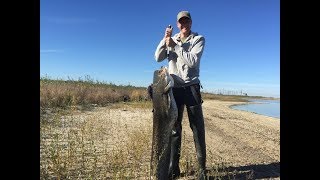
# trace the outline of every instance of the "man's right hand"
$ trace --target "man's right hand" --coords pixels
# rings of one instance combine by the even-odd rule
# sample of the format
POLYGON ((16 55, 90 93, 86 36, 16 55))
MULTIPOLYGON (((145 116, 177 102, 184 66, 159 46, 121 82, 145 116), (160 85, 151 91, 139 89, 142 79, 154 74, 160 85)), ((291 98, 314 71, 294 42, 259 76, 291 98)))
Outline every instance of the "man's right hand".
POLYGON ((167 27, 165 31, 164 39, 169 38, 167 37, 171 37, 173 29, 174 28, 171 28, 167 27))

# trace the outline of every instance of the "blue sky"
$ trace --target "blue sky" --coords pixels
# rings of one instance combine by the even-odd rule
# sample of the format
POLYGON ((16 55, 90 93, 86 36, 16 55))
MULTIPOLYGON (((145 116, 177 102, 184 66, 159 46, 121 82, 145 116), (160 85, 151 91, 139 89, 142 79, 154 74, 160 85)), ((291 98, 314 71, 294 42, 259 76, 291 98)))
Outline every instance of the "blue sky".
POLYGON ((115 1, 103 0, 40 0, 40 76, 47 76, 54 79, 78 79, 87 76, 94 80, 121 85, 147 86, 153 82, 153 71, 163 66, 167 66, 167 60, 160 63, 156 62, 154 58, 155 49, 162 38, 166 27, 170 24, 174 27, 173 33, 179 33, 176 24, 176 14, 182 10, 188 10, 193 18, 192 31, 197 32, 205 37, 206 43, 200 66, 200 80, 205 92, 245 92, 249 95, 254 95, 270 97, 280 97, 280 0, 203 0, 199 1, 193 0, 178 1, 166 0, 159 1, 145 0, 119 0, 115 1))

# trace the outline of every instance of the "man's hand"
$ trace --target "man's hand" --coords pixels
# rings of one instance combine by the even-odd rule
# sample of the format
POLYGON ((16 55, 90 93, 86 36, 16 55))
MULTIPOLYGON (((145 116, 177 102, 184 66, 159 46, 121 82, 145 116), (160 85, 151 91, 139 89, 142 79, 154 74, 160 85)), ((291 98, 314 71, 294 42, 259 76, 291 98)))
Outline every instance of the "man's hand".
POLYGON ((171 37, 168 37, 164 40, 166 40, 166 45, 169 47, 175 47, 176 45, 176 44, 172 39, 171 37))
POLYGON ((165 38, 171 37, 173 29, 174 28, 171 28, 167 27, 165 31, 164 39, 165 38))

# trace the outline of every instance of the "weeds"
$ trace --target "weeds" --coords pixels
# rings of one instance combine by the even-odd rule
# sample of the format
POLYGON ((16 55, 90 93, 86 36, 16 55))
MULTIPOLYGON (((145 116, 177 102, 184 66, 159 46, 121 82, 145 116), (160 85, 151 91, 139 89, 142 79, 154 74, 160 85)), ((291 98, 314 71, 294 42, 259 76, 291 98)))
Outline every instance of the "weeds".
MULTIPOLYGON (((57 108, 63 109, 78 108, 94 106, 104 106, 119 102, 127 102, 136 103, 137 106, 145 106, 150 107, 152 103, 150 98, 147 92, 147 87, 136 87, 129 85, 126 86, 122 85, 116 85, 112 83, 94 82, 92 78, 86 76, 84 80, 80 78, 78 81, 72 80, 55 80, 44 77, 40 78, 40 106, 42 109, 47 108, 57 108), (147 103, 140 103, 145 102, 147 103)), ((203 92, 202 95, 203 99, 212 99, 226 101, 240 101, 244 102, 249 101, 245 98, 250 98, 250 96, 231 95, 221 95, 203 92)), ((264 98, 262 97, 253 97, 256 98, 264 98)))
POLYGON ((51 108, 55 107, 66 108, 78 106, 84 106, 88 105, 95 104, 102 106, 117 102, 136 101, 144 101, 149 100, 146 88, 142 87, 124 86, 118 86, 111 83, 108 84, 100 82, 94 82, 90 78, 86 78, 86 80, 75 81, 73 80, 54 80, 46 78, 40 78, 40 104, 41 108, 51 108))
MULTIPOLYGON (((149 179, 150 171, 151 140, 152 134, 152 125, 151 121, 147 124, 137 124, 134 126, 122 123, 130 120, 139 118, 146 119, 141 115, 133 116, 128 116, 120 114, 121 108, 116 114, 112 114, 112 111, 104 111, 105 116, 86 116, 88 117, 59 115, 54 116, 54 120, 47 120, 41 124, 41 137, 40 142, 41 156, 40 169, 41 179, 149 179)), ((193 146, 187 146, 187 144, 194 144, 186 136, 185 130, 183 133, 180 166, 185 178, 197 174, 197 160, 195 151, 193 146)), ((217 172, 223 171, 224 163, 217 167, 215 176, 222 175, 217 172)), ((145 110, 149 115, 151 118, 151 112, 145 110)))

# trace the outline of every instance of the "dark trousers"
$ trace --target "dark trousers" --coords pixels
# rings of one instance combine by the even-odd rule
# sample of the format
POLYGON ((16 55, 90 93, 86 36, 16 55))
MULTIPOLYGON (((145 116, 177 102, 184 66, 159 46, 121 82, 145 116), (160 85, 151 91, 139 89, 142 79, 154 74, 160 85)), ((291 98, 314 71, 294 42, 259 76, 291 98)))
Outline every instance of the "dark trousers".
POLYGON ((169 177, 176 177, 180 175, 179 161, 180 157, 181 149, 181 141, 182 123, 184 107, 185 105, 187 108, 190 127, 192 129, 198 160, 200 169, 205 170, 206 156, 205 133, 204 122, 202 110, 202 100, 200 90, 200 85, 198 84, 180 88, 173 88, 173 93, 178 109, 178 119, 172 131, 170 163, 169 170, 169 177))

